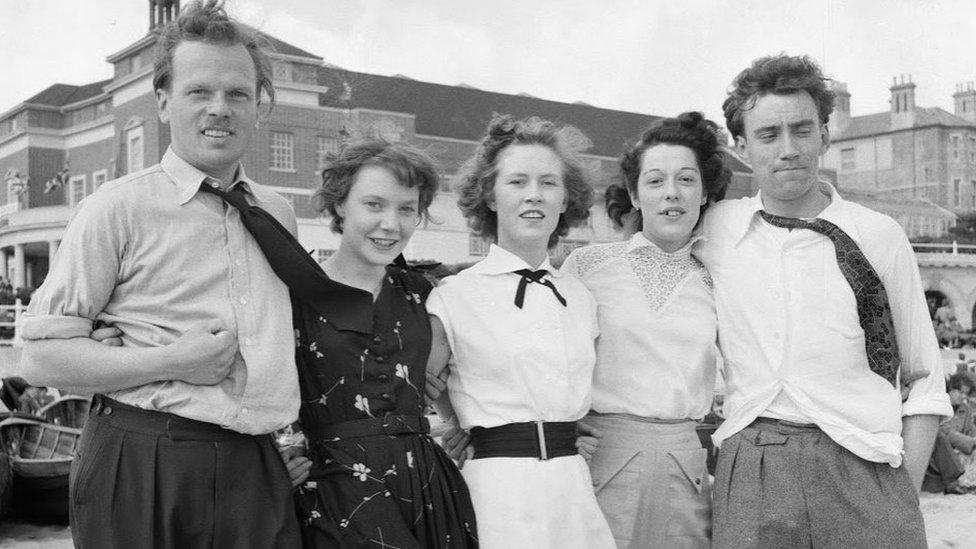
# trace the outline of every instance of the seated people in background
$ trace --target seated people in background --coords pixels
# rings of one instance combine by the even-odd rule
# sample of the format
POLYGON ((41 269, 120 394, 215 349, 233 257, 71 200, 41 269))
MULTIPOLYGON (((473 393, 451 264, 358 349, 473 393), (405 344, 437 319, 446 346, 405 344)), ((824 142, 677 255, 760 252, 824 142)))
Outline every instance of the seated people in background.
POLYGON ((961 372, 952 375, 949 379, 947 389, 954 412, 954 416, 945 420, 940 424, 940 431, 947 439, 958 457, 965 471, 958 480, 959 485, 965 488, 976 487, 976 427, 973 416, 973 410, 968 400, 973 395, 976 388, 976 381, 969 373, 961 372))

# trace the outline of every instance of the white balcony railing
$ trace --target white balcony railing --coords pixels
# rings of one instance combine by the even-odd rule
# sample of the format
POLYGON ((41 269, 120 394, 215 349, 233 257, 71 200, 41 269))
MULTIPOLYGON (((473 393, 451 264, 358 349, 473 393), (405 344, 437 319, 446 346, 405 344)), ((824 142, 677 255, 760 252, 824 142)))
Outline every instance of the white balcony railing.
POLYGON ((939 243, 915 243, 911 246, 916 253, 939 253, 955 255, 968 254, 976 254, 976 245, 961 245, 954 242, 949 244, 939 243))

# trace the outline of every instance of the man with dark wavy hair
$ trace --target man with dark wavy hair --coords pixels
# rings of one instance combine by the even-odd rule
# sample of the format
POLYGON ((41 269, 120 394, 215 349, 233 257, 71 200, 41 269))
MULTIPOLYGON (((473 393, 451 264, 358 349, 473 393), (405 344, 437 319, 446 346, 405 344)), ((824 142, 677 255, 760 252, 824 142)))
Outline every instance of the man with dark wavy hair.
POLYGON ((808 57, 782 54, 758 59, 734 79, 723 109, 737 149, 749 163, 759 188, 758 196, 719 203, 706 217, 700 257, 713 277, 721 347, 725 361, 725 421, 713 437, 721 448, 715 483, 713 546, 718 548, 763 547, 926 547, 926 539, 917 494, 941 416, 952 414, 943 388, 941 358, 929 318, 914 253, 903 231, 893 219, 843 199, 832 186, 818 179, 819 160, 829 146, 828 121, 835 97, 819 67, 808 57), (924 369, 929 375, 914 382, 903 402, 900 386, 919 377, 924 369))
POLYGON ((296 547, 300 544, 288 474, 269 433, 296 420, 299 398, 288 291, 242 223, 238 210, 204 188, 211 187, 240 193, 248 203, 264 208, 295 234, 296 219, 284 199, 247 177, 240 163, 257 123, 262 92, 273 102, 271 74, 254 32, 229 18, 218 0, 191 4, 159 33, 154 83, 160 119, 170 127, 171 144, 158 165, 107 183, 85 200, 67 228, 58 253, 23 322, 23 374, 31 383, 96 394, 71 474, 71 524, 75 546, 96 548, 167 547, 296 547), (123 333, 116 348, 88 339, 98 322, 115 325, 123 333))

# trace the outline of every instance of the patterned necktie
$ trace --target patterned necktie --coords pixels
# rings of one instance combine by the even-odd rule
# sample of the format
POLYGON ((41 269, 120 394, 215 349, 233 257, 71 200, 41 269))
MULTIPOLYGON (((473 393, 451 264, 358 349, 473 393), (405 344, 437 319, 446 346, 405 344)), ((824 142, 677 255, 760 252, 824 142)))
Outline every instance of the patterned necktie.
POLYGON ((847 233, 831 222, 817 218, 809 221, 800 219, 783 217, 760 211, 761 218, 774 226, 792 229, 799 228, 812 230, 824 235, 833 242, 838 265, 855 296, 859 321, 864 333, 867 358, 872 371, 895 385, 900 362, 900 358, 889 301, 884 285, 874 269, 855 242, 847 233))
POLYGON ((514 303, 519 309, 523 308, 526 289, 529 283, 537 283, 549 288, 560 303, 565 307, 567 303, 565 298, 560 294, 550 279, 542 280, 549 273, 545 269, 534 271, 527 269, 521 269, 514 272, 521 276, 516 293, 514 303))
POLYGON ((216 187, 208 180, 200 186, 199 191, 216 195, 239 211, 242 223, 261 249, 273 271, 288 287, 293 297, 300 299, 322 312, 342 309, 342 327, 365 332, 372 326, 372 295, 368 292, 350 292, 347 287, 332 281, 304 249, 296 238, 269 213, 260 207, 248 204, 243 191, 238 184, 228 192, 216 187))

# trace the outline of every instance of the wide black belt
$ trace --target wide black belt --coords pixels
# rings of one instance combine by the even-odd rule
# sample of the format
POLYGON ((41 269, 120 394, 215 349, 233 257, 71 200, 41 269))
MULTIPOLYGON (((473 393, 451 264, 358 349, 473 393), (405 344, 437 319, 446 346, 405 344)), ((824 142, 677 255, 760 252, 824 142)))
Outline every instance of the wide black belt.
POLYGON ((577 436, 576 422, 538 422, 513 423, 491 428, 473 427, 470 432, 472 445, 474 449, 473 459, 497 457, 530 457, 544 460, 578 454, 575 444, 577 436))
POLYGON ((405 415, 391 415, 381 417, 319 425, 312 429, 307 430, 312 440, 346 439, 373 436, 393 436, 415 434, 428 434, 430 430, 429 422, 426 417, 405 415))

